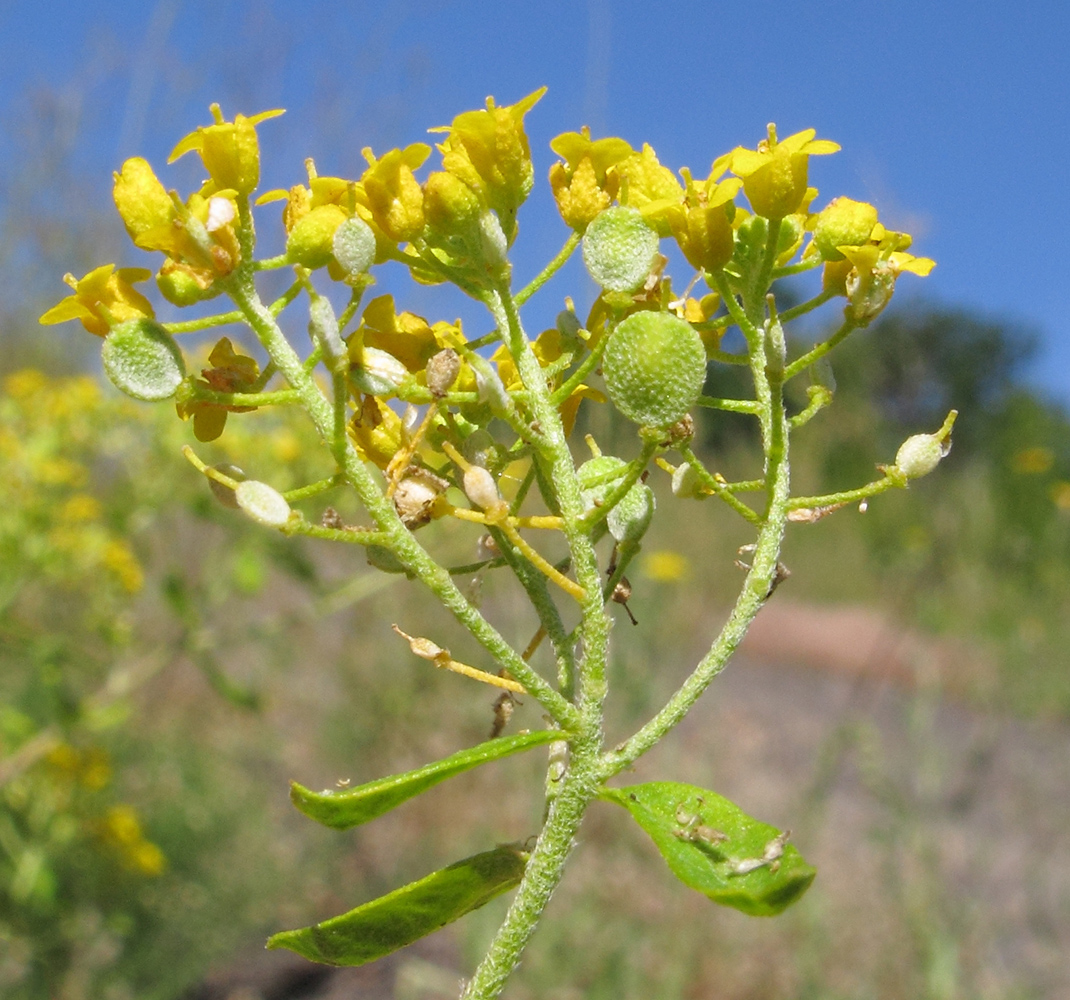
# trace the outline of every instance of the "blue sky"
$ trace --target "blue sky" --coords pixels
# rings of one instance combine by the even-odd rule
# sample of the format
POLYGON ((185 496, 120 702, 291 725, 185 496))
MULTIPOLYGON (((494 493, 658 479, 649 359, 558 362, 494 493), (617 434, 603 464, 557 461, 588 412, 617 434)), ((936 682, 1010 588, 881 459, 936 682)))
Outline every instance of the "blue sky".
MULTIPOLYGON (((1070 157, 1070 6, 1055 2, 771 2, 528 2, 252 3, 247 0, 158 0, 138 3, 0 3, 0 152, 9 173, 24 154, 18 131, 35 112, 31 94, 50 94, 64 124, 70 168, 84 178, 85 206, 107 209, 111 172, 127 156, 142 154, 161 166, 176 138, 207 120, 207 104, 218 99, 228 114, 286 106, 287 116, 264 125, 265 186, 288 186, 303 179, 302 159, 313 154, 322 173, 360 174, 362 145, 382 148, 426 139, 425 129, 481 104, 488 93, 507 104, 545 83, 551 90, 527 118, 539 187, 522 214, 517 268, 521 279, 554 252, 566 235, 544 188, 552 135, 589 124, 595 132, 653 144, 664 164, 705 172, 714 156, 738 144, 753 146, 775 120, 782 136, 809 126, 844 146, 840 154, 811 161, 811 182, 821 189, 818 206, 839 193, 874 202, 888 225, 914 232, 916 251, 939 261, 929 279, 902 278, 899 289, 1019 322, 1040 334, 1043 349, 1032 373, 1037 382, 1070 404, 1070 317, 1065 305, 1067 263, 1053 254, 1061 234, 1070 232, 1067 173, 1070 157)), ((189 187, 199 179, 193 157, 165 174, 169 184, 189 187)), ((563 295, 588 287, 575 267, 545 307, 551 316, 563 295)), ((424 291, 414 305, 422 311, 469 315, 463 303, 438 304, 424 291)), ((118 221, 113 220, 102 245, 118 238, 118 221)), ((123 263, 147 262, 131 248, 123 263)))

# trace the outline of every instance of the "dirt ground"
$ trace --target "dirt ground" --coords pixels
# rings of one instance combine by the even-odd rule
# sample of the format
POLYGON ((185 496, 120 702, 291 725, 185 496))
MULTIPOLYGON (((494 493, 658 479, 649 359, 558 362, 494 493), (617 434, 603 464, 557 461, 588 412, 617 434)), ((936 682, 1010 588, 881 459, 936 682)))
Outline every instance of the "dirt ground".
MULTIPOLYGON (((935 644, 903 632, 876 612, 858 608, 815 608, 786 600, 772 601, 759 617, 741 653, 674 736, 640 762, 636 780, 667 775, 720 791, 768 821, 794 830, 794 840, 820 871, 813 890, 794 910, 811 912, 791 919, 822 923, 823 984, 837 996, 1070 998, 1070 726, 1021 721, 967 706, 956 692, 982 681, 991 668, 978 651, 935 644), (896 955, 916 955, 918 968, 896 986, 896 955)), ((456 946, 446 931, 365 969, 334 970, 317 967, 287 954, 252 951, 208 979, 188 1000, 433 1000, 456 995, 460 974, 456 946)), ((720 946, 737 948, 743 973, 764 961, 746 921, 722 924, 720 946)), ((766 976, 765 987, 744 989, 722 979, 721 997, 797 996, 799 988, 766 976)), ((605 836, 603 821, 581 836, 605 836)), ((582 843, 573 864, 589 864, 582 843)))

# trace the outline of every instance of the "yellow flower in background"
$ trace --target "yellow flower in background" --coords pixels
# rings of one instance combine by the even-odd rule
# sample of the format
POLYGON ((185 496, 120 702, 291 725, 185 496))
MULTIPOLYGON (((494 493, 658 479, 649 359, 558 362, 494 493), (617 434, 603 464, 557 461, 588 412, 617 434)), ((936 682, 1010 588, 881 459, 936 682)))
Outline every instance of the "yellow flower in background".
POLYGON ((190 151, 197 151, 211 178, 210 190, 201 191, 206 197, 219 191, 231 191, 240 196, 247 196, 258 186, 260 170, 259 149, 256 127, 261 122, 284 114, 282 109, 265 111, 248 118, 238 113, 233 122, 225 122, 219 104, 211 104, 210 109, 215 121, 213 125, 200 127, 183 138, 175 147, 167 162, 172 163, 190 151))
POLYGON ((369 146, 362 151, 369 165, 361 179, 373 220, 382 232, 393 241, 399 243, 411 241, 422 233, 425 222, 423 202, 423 191, 413 172, 425 162, 431 151, 430 146, 418 142, 403 149, 392 149, 377 160, 369 146))
POLYGON ((106 336, 112 324, 138 318, 154 318, 154 311, 150 302, 133 288, 133 284, 148 280, 152 272, 139 268, 115 268, 115 264, 107 264, 95 269, 79 280, 69 273, 63 279, 73 290, 74 294, 65 298, 41 316, 39 322, 48 326, 77 318, 89 332, 102 337, 106 336))
POLYGON ((743 180, 744 191, 755 213, 768 219, 781 219, 798 211, 807 193, 809 156, 832 154, 841 148, 836 142, 815 139, 816 129, 807 129, 778 142, 775 124, 769 123, 767 138, 754 150, 738 147, 718 160, 715 166, 722 164, 743 180))
POLYGON ((640 571, 645 578, 658 582, 675 582, 685 580, 691 575, 691 564, 687 557, 680 553, 670 550, 656 550, 644 555, 640 564, 640 571))
POLYGON ((547 88, 543 87, 526 96, 515 104, 502 107, 496 106, 492 97, 487 98, 485 109, 466 112, 456 116, 450 126, 429 130, 433 132, 448 132, 448 137, 438 148, 442 154, 444 169, 481 194, 487 205, 497 213, 503 231, 510 243, 516 234, 516 211, 531 191, 534 179, 529 143, 523 127, 524 116, 544 95, 547 88))
POLYGON ((612 204, 618 193, 620 178, 612 168, 634 154, 632 147, 623 139, 614 136, 591 141, 589 128, 585 126, 580 131, 564 133, 551 140, 550 147, 565 161, 556 163, 550 168, 549 181, 562 218, 569 227, 580 233, 584 232, 593 219, 612 204))
POLYGON ((126 867, 144 876, 151 877, 161 874, 166 866, 166 859, 160 848, 145 837, 139 817, 132 806, 120 804, 109 809, 100 823, 99 828, 102 839, 116 850, 126 867))
POLYGON ((661 165, 652 147, 645 143, 641 151, 633 153, 614 166, 614 172, 620 180, 620 203, 638 209, 657 230, 660 236, 666 237, 672 234, 664 213, 664 207, 681 204, 685 196, 685 189, 668 168, 661 165))
POLYGON ((1038 475, 1046 473, 1053 467, 1055 459, 1054 452, 1050 448, 1042 446, 1033 446, 1021 450, 1014 454, 1011 460, 1011 467, 1015 473, 1027 475, 1038 475))

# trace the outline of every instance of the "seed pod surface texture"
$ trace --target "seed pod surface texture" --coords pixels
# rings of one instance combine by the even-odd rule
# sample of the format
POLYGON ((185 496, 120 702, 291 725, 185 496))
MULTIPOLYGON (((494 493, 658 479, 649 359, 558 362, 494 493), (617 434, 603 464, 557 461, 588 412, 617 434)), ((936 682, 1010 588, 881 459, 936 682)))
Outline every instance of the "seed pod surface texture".
POLYGON ((706 352, 699 335, 690 324, 670 313, 644 311, 632 314, 623 320, 610 336, 603 362, 603 372, 611 400, 625 416, 643 426, 665 427, 680 421, 701 394, 706 372, 706 352))
POLYGON ((128 395, 143 401, 160 401, 172 397, 185 376, 186 371, 182 353, 173 339, 159 323, 147 318, 127 320, 118 325, 107 335, 102 346, 102 360, 106 375, 115 386, 128 395))
POLYGON ((600 286, 610 291, 634 292, 644 284, 657 259, 659 244, 657 233, 647 224, 638 210, 628 207, 612 207, 602 212, 592 221, 583 238, 583 258, 589 273, 600 286))

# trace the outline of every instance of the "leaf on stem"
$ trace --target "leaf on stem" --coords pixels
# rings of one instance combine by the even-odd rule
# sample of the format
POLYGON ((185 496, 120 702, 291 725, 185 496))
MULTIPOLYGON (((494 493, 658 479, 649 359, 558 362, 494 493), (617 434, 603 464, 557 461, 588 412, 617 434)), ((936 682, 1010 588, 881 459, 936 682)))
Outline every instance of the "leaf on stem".
POLYGON ((560 730, 546 730, 493 739, 412 771, 382 778, 355 788, 315 793, 295 782, 291 783, 291 801, 301 812, 325 826, 343 830, 365 823, 385 813, 443 781, 481 764, 565 738, 560 730))
POLYGON ((494 849, 465 859, 344 914, 305 928, 274 934, 267 942, 267 949, 287 948, 313 961, 334 965, 357 966, 378 959, 436 931, 519 884, 524 872, 528 855, 513 846, 501 845, 494 849))
POLYGON ((789 833, 750 817, 730 801, 712 791, 679 782, 655 782, 602 791, 601 798, 624 806, 649 835, 673 872, 686 885, 707 895, 712 901, 757 916, 775 916, 802 896, 817 873, 787 841, 789 833))

